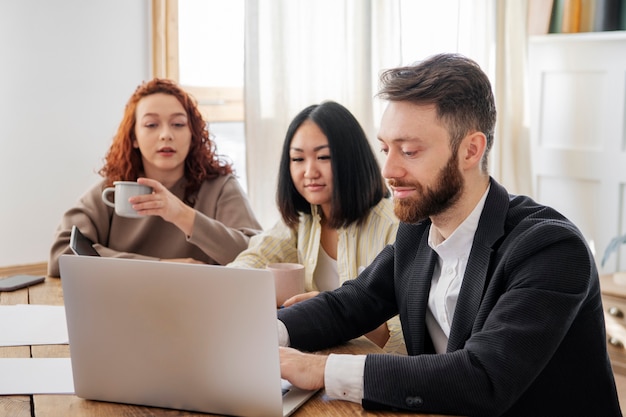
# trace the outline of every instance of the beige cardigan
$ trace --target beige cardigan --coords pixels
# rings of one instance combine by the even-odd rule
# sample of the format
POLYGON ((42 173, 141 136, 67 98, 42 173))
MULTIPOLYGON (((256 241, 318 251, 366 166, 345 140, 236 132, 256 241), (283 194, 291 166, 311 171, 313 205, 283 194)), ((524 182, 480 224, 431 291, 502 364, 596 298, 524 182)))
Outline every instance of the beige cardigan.
MULTIPOLYGON (((306 291, 317 290, 313 278, 317 264, 321 241, 321 217, 317 206, 311 206, 312 214, 300 214, 297 230, 291 229, 280 220, 271 228, 252 238, 248 248, 227 266, 236 267, 264 268, 268 263, 281 262, 295 262, 305 265, 306 283, 306 291)), ((340 284, 357 277, 361 270, 368 266, 386 245, 394 243, 399 221, 394 213, 393 202, 385 197, 371 209, 361 224, 353 223, 346 227, 337 229, 338 240, 337 255, 337 264, 340 284)))
MULTIPOLYGON (((247 248, 250 237, 259 233, 261 228, 253 213, 246 195, 233 175, 228 175, 205 181, 200 188, 194 207, 197 210, 192 234, 188 239, 180 229, 158 216, 151 216, 139 219, 125 218, 116 215, 113 208, 106 206, 101 199, 101 193, 104 187, 104 181, 100 182, 87 191, 74 206, 65 213, 56 231, 51 249, 48 267, 48 276, 59 276, 58 259, 61 254, 71 253, 68 244, 72 225, 76 225, 86 236, 96 243, 94 247, 103 256, 143 259, 192 258, 210 264, 228 264, 243 250, 247 248)), ((181 179, 169 190, 182 200, 184 179, 181 179)))

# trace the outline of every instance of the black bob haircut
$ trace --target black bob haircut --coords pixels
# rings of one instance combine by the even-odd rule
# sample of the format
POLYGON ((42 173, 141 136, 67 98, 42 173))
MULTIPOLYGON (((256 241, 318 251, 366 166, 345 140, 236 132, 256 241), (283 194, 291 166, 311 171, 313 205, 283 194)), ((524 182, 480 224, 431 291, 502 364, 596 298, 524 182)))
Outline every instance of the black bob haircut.
POLYGON ((300 213, 311 214, 311 205, 296 189, 290 173, 290 147, 294 134, 307 119, 316 124, 327 138, 330 152, 332 173, 332 187, 331 218, 327 219, 329 226, 336 229, 355 223, 360 224, 365 218, 372 207, 379 203, 381 199, 389 196, 389 192, 382 177, 378 163, 361 125, 347 108, 333 101, 326 101, 319 104, 309 106, 298 113, 289 125, 283 145, 278 175, 277 204, 283 220, 290 228, 297 228, 300 213))

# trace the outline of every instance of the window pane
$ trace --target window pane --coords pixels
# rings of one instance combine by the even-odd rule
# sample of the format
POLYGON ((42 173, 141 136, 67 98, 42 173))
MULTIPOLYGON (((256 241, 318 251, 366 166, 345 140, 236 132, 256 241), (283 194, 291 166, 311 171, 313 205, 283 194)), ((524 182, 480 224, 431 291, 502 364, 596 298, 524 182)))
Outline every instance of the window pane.
POLYGON ((209 122, 209 133, 216 144, 218 154, 233 162, 233 167, 243 189, 247 190, 245 143, 243 116, 244 45, 244 0, 178 0, 179 83, 197 99, 202 113, 209 122))
POLYGON ((244 0, 178 0, 179 67, 181 84, 206 87, 243 87, 244 53, 244 0))
POLYGON ((434 54, 445 52, 458 52, 458 26, 459 0, 401 0, 402 55, 403 64, 408 65, 434 54))
POLYGON ((225 156, 233 162, 233 168, 242 188, 247 192, 246 163, 244 132, 244 122, 219 122, 219 123, 209 123, 209 130, 211 137, 215 142, 217 146, 217 154, 225 156))

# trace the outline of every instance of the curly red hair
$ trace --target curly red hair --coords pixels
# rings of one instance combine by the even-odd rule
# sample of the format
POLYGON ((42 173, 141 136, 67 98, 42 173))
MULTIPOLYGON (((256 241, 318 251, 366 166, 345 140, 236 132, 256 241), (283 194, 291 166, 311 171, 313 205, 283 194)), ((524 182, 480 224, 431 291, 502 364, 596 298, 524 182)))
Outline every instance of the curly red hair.
POLYGON ((168 94, 176 97, 186 111, 192 136, 189 152, 186 158, 184 174, 186 181, 184 201, 189 205, 193 205, 195 195, 205 180, 232 173, 232 164, 222 159, 216 152, 216 144, 210 139, 207 124, 198 108, 197 101, 173 81, 166 79, 155 78, 138 86, 126 105, 124 115, 105 158, 105 165, 98 171, 106 180, 107 186, 112 185, 114 181, 135 181, 143 171, 143 165, 140 150, 132 146, 135 139, 136 109, 138 102, 144 97, 158 93, 168 94))

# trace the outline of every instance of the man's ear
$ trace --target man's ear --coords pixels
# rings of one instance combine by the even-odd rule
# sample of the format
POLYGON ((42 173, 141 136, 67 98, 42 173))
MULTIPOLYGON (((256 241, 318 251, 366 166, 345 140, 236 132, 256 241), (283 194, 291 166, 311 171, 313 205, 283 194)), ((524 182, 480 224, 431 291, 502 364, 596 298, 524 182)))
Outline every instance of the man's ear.
POLYGON ((470 168, 481 164, 482 158, 486 148, 487 140, 484 133, 476 131, 467 135, 462 142, 459 152, 461 157, 460 162, 463 168, 470 168))

